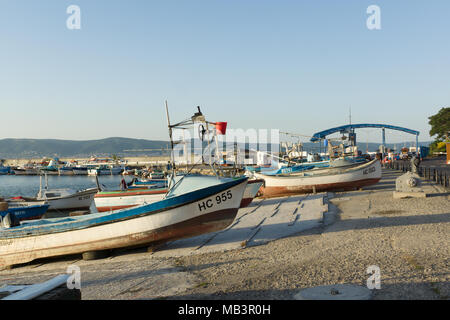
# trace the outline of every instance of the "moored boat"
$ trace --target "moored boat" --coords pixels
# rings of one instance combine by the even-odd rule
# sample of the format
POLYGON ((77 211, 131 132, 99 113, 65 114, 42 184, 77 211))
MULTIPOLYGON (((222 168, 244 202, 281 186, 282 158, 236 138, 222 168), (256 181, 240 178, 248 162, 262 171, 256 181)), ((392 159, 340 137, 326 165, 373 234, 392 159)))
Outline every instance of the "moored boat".
POLYGON ((122 167, 110 166, 104 165, 100 165, 99 167, 93 168, 88 169, 88 175, 94 176, 103 175, 118 175, 122 173, 123 169, 122 167))
POLYGON ((13 169, 14 174, 17 175, 38 175, 40 171, 39 172, 39 168, 33 167, 19 167, 15 169, 13 169))
POLYGON ((40 192, 36 198, 36 200, 44 200, 50 205, 49 210, 55 210, 78 209, 85 209, 89 208, 93 200, 95 195, 98 191, 98 188, 90 188, 82 190, 76 190, 68 188, 63 188, 59 189, 48 189, 40 192))
POLYGON ((88 175, 88 169, 87 167, 77 166, 72 168, 72 171, 74 175, 88 175))
POLYGON ((303 172, 283 175, 269 176, 254 172, 246 174, 265 180, 265 185, 262 189, 263 195, 265 197, 285 196, 287 195, 307 193, 316 191, 353 190, 377 183, 381 178, 381 164, 377 159, 373 161, 355 166, 317 169, 303 172))
POLYGON ((11 167, 7 166, 6 167, 0 164, 0 175, 6 175, 11 173, 11 167))
POLYGON ((73 168, 74 167, 60 167, 59 169, 58 167, 58 172, 60 176, 63 175, 74 175, 73 168))

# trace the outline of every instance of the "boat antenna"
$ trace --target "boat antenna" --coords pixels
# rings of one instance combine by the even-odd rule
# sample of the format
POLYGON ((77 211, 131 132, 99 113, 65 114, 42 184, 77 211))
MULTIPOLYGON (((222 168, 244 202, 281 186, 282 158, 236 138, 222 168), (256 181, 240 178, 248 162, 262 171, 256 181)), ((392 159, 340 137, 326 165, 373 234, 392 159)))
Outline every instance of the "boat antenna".
POLYGON ((173 176, 175 173, 175 162, 173 156, 173 152, 174 146, 172 134, 172 127, 170 123, 169 113, 168 108, 168 103, 166 99, 165 103, 167 119, 168 125, 169 135, 171 146, 171 154, 170 156, 171 160, 171 164, 173 176))

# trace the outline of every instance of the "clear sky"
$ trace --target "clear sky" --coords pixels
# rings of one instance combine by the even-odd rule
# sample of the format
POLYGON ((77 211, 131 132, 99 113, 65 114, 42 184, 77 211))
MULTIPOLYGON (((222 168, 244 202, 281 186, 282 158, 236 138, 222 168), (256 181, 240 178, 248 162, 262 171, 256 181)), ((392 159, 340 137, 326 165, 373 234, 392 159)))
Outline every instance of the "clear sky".
MULTIPOLYGON (((192 114, 198 104, 211 121, 227 121, 230 128, 272 128, 309 135, 322 130, 348 123, 348 113, 351 106, 353 123, 385 123, 420 130, 420 141, 429 139, 428 117, 450 105, 450 0, 421 1, 409 0, 342 0, 270 0, 133 0, 129 1, 97 0, 0 0, 0 138, 48 138, 84 140, 115 136, 148 139, 168 140, 164 104, 167 98, 172 121, 183 120, 192 114), (67 7, 74 4, 81 8, 81 30, 70 30, 66 27, 67 7), (381 10, 381 30, 369 30, 366 25, 368 5, 378 5, 381 10)), ((367 130, 359 136, 359 141, 381 141, 381 130, 367 130)), ((388 142, 396 142, 414 137, 387 131, 388 142)))

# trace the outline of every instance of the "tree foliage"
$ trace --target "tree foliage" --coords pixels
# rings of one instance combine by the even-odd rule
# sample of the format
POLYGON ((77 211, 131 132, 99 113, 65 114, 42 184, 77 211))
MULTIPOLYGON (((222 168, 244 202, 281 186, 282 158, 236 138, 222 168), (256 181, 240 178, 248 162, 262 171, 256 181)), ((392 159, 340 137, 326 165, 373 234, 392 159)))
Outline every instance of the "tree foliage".
POLYGON ((436 141, 444 141, 444 139, 449 139, 450 133, 450 107, 442 108, 438 113, 434 115, 429 117, 429 125, 431 126, 430 137, 436 135, 436 141))

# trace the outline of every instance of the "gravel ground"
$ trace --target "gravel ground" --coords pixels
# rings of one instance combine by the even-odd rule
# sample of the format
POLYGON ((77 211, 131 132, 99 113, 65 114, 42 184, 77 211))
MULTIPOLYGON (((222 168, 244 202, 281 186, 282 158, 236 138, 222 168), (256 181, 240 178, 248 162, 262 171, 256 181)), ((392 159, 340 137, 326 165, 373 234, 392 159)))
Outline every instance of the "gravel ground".
POLYGON ((425 184, 424 190, 432 195, 426 198, 393 199, 395 180, 402 172, 385 170, 381 181, 376 185, 359 191, 328 194, 330 212, 325 215, 325 223, 320 227, 262 245, 229 251, 200 254, 174 258, 158 258, 142 250, 115 256, 109 259, 94 261, 81 261, 75 257, 44 264, 36 262, 24 267, 0 272, 0 284, 43 281, 64 271, 68 264, 78 264, 82 271, 82 299, 89 299, 256 299, 291 299, 302 289, 315 286, 338 284, 353 284, 365 286, 369 277, 366 269, 374 264, 380 268, 381 278, 381 289, 374 289, 373 299, 450 299, 450 240, 450 196, 436 186, 425 184))
POLYGON ((434 193, 431 197, 394 200, 392 195, 395 185, 395 179, 401 172, 385 171, 381 182, 362 191, 330 194, 330 207, 336 209, 336 221, 332 224, 304 232, 299 235, 274 241, 262 246, 221 253, 206 254, 180 258, 175 261, 187 271, 196 275, 199 280, 197 286, 188 290, 184 294, 167 297, 169 299, 291 299, 301 289, 316 286, 348 283, 365 286, 369 277, 366 269, 372 265, 379 266, 381 275, 381 289, 375 289, 373 299, 450 299, 450 268, 449 264, 450 250, 450 201, 449 196, 436 187, 428 184, 424 186, 426 192, 434 193))

